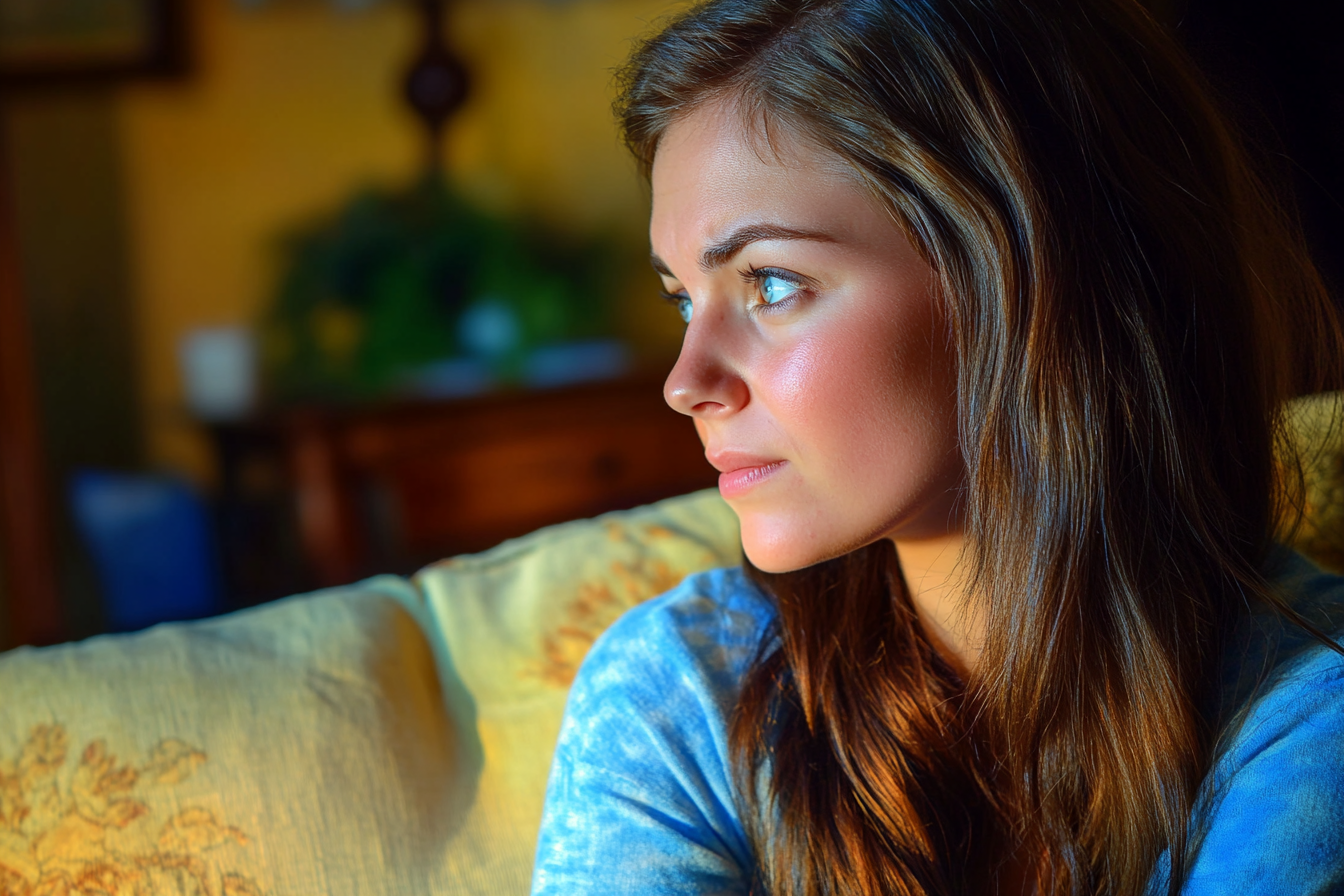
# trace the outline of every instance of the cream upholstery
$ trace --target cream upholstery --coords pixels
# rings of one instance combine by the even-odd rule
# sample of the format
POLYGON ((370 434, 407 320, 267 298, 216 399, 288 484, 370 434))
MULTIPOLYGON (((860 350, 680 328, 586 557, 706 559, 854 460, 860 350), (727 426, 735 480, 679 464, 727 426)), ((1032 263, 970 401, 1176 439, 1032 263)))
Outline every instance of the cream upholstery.
POLYGON ((538 532, 485 553, 437 564, 410 581, 389 577, 290 599, 223 618, 41 650, 19 649, 0 660, 0 894, 151 894, 162 896, 513 894, 526 892, 547 769, 569 682, 592 639, 625 608, 669 588, 692 570, 738 562, 736 519, 712 491, 538 532))

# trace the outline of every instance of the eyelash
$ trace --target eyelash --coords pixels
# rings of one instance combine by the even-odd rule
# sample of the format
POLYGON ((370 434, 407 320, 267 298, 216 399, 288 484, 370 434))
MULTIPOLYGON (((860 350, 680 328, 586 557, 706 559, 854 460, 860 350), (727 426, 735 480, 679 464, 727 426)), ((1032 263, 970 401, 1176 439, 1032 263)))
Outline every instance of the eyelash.
POLYGON ((763 301, 755 303, 751 306, 752 313, 760 313, 767 312, 773 309, 781 309, 793 305, 795 296, 804 290, 805 286, 800 277, 782 270, 768 267, 758 268, 748 264, 746 269, 738 271, 744 282, 756 286, 759 297, 764 281, 768 278, 773 278, 784 281, 795 288, 795 292, 776 303, 770 303, 763 301))
MULTIPOLYGON (((790 284, 800 291, 806 288, 804 283, 796 276, 775 268, 757 268, 749 264, 746 269, 739 271, 740 276, 747 284, 756 286, 759 295, 764 280, 772 277, 790 284)), ((685 316, 684 307, 690 300, 686 294, 660 291, 659 296, 670 304, 682 314, 684 320, 689 323, 685 316)), ((794 295, 794 293, 774 304, 762 301, 750 305, 750 313, 762 313, 771 309, 791 306, 794 295)))
POLYGON ((681 293, 671 293, 659 290, 659 296, 673 306, 682 317, 684 322, 688 324, 690 321, 686 314, 685 308, 685 304, 690 302, 689 296, 681 293))

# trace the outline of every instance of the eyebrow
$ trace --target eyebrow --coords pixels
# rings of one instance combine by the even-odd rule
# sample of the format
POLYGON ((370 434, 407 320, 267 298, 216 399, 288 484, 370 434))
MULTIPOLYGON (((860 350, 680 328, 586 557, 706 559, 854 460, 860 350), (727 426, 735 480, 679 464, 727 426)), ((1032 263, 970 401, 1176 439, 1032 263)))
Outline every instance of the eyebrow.
MULTIPOLYGON (((833 243, 837 240, 829 234, 819 231, 811 231, 766 223, 758 223, 741 226, 703 251, 698 265, 706 274, 713 271, 729 261, 751 243, 768 240, 808 241, 833 243)), ((670 277, 675 277, 665 262, 656 254, 650 254, 650 262, 657 273, 670 277)))

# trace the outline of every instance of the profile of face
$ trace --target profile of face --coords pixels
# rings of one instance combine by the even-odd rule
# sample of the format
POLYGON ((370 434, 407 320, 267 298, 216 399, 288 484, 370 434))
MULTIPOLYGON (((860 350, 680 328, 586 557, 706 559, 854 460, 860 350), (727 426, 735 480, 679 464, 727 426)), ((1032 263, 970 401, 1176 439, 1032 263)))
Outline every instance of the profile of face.
POLYGON ((902 541, 945 537, 960 529, 957 494, 965 473, 957 441, 955 356, 931 269, 891 216, 841 159, 805 139, 774 135, 768 145, 729 102, 711 102, 681 118, 662 135, 653 165, 651 238, 656 268, 687 324, 680 355, 664 387, 668 405, 693 418, 710 462, 720 471, 720 491, 739 517, 747 557, 762 570, 780 572, 809 566, 887 536, 902 541))

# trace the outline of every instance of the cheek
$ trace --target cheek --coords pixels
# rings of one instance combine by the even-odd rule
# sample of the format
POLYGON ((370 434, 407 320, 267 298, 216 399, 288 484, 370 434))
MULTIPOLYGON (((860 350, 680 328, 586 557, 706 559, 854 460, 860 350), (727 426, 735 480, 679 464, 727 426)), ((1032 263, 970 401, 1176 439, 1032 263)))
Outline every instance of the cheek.
POLYGON ((766 365, 775 416, 801 458, 810 456, 841 473, 862 479, 887 475, 895 463, 912 473, 947 454, 955 429, 955 377, 944 352, 939 351, 927 320, 895 321, 879 317, 852 325, 836 325, 800 338, 766 365))
POLYGON ((847 328, 817 332, 795 343, 778 358, 771 377, 771 390, 775 397, 776 417, 798 444, 794 446, 803 453, 829 447, 842 432, 852 436, 854 427, 871 419, 874 401, 873 376, 876 359, 868 346, 861 346, 858 334, 847 328), (856 352, 857 347, 867 351, 856 352))

